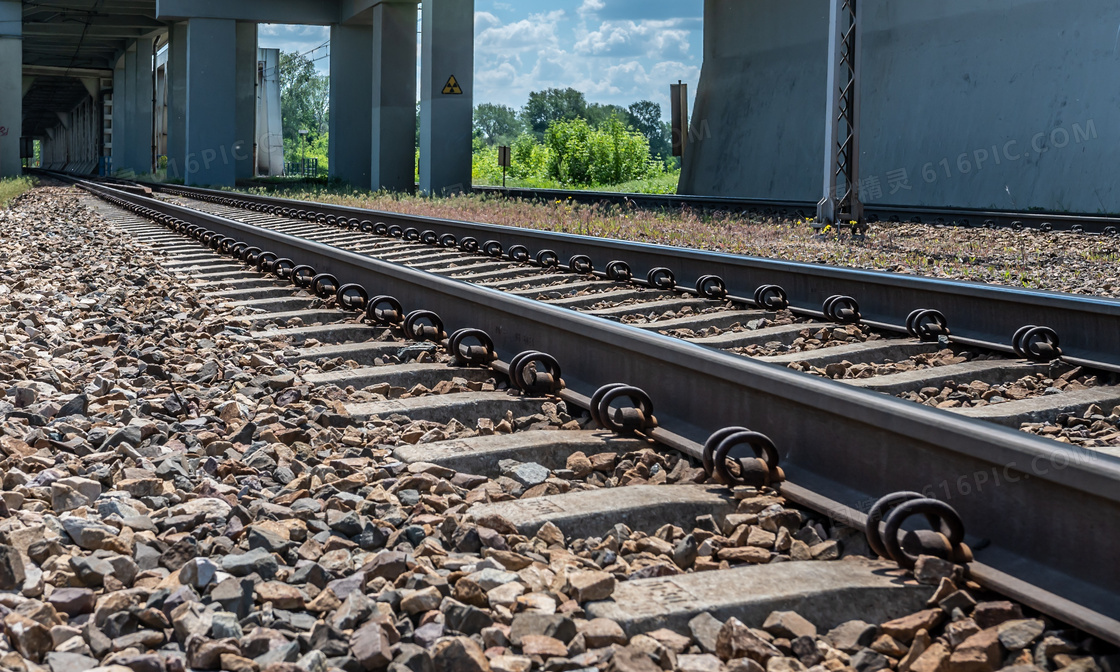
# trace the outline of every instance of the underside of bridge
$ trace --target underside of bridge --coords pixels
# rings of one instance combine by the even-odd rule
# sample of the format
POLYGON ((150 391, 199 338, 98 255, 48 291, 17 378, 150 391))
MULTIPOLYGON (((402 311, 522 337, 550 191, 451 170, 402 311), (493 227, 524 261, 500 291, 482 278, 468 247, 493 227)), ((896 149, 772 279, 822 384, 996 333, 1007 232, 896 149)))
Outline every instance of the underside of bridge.
POLYGON ((359 188, 414 189, 417 99, 421 101, 421 189, 432 194, 471 188, 471 118, 473 107, 473 0, 429 0, 420 15, 418 0, 90 0, 27 2, 0 0, 0 148, 0 176, 18 174, 37 140, 43 166, 80 173, 149 174, 165 159, 168 177, 192 184, 231 185, 271 162, 259 153, 274 150, 261 120, 276 122, 276 110, 262 110, 260 89, 268 83, 266 56, 257 49, 258 22, 331 26, 331 172, 359 188), (417 20, 422 22, 421 91, 416 90, 417 20), (444 94, 445 82, 453 75, 460 85, 452 95, 444 94))

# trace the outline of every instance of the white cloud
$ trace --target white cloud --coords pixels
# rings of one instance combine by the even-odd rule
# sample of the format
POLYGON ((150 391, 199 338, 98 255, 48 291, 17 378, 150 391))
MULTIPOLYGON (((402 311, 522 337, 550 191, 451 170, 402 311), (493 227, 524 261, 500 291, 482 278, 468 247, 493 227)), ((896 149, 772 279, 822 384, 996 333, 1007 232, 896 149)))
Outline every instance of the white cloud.
POLYGON ((579 15, 584 16, 596 13, 602 10, 606 7, 604 0, 584 0, 578 11, 579 15))
POLYGON ((521 108, 530 92, 552 87, 561 88, 572 87, 584 92, 590 101, 626 105, 638 100, 647 99, 661 104, 665 116, 669 111, 669 85, 680 79, 690 83, 693 92, 699 77, 700 56, 697 50, 699 21, 694 18, 666 16, 642 19, 640 13, 633 13, 634 19, 599 21, 593 15, 614 12, 605 0, 582 0, 575 12, 555 10, 508 22, 493 13, 483 11, 476 13, 476 102, 492 102, 521 108))
POLYGON ((575 45, 575 51, 595 55, 631 56, 641 54, 651 58, 688 55, 690 47, 690 30, 682 27, 682 21, 678 19, 664 20, 616 21, 603 22, 597 30, 586 33, 575 45))

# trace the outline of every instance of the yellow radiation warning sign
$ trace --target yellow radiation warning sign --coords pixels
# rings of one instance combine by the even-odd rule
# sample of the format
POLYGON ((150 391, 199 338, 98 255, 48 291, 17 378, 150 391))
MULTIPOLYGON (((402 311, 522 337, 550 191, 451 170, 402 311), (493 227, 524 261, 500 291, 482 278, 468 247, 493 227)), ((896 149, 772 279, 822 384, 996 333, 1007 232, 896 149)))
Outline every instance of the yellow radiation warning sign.
POLYGON ((452 74, 442 90, 442 95, 461 95, 463 92, 455 76, 452 74))

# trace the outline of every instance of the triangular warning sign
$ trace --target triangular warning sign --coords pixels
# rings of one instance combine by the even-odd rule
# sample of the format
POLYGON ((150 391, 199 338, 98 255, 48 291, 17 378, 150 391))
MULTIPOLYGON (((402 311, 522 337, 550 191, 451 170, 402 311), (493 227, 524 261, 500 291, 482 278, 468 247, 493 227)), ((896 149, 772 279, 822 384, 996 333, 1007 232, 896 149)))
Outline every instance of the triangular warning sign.
POLYGON ((455 76, 451 75, 442 91, 442 94, 447 95, 461 95, 463 92, 455 76))

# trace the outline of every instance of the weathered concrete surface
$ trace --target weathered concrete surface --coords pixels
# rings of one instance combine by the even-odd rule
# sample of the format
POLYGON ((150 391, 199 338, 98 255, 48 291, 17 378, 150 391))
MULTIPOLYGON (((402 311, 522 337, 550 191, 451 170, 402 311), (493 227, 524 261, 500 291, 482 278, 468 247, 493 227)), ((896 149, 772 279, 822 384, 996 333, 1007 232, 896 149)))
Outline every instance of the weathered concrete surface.
POLYGON ((788 345, 798 338, 802 332, 812 325, 798 324, 792 324, 738 332, 727 332, 715 336, 686 339, 693 343, 721 349, 740 347, 757 344, 758 345, 776 341, 788 345))
POLYGON ((934 587, 903 581, 896 566, 890 563, 853 558, 834 562, 787 562, 624 582, 619 583, 610 601, 590 603, 587 608, 588 618, 608 618, 617 622, 631 636, 663 627, 686 634, 689 619, 705 612, 720 620, 736 617, 749 627, 760 627, 772 611, 795 611, 812 621, 821 632, 855 618, 872 623, 880 623, 922 610, 934 587))
POLYGON ((785 2, 705 0, 704 63, 692 113, 691 128, 679 186, 679 193, 818 201, 822 193, 824 149, 828 4, 811 0, 792 0, 785 2))
MULTIPOLYGON (((260 337, 264 338, 278 336, 288 337, 295 345, 313 339, 323 342, 361 342, 377 337, 383 330, 363 324, 353 323, 340 323, 338 324, 314 325, 310 326, 285 328, 276 330, 256 331, 251 334, 255 337, 260 337), (277 335, 276 331, 283 332, 277 335)), ((271 315, 275 318, 276 314, 271 315)))
POLYGON ((343 389, 350 386, 360 389, 374 385, 387 383, 395 387, 411 388, 418 384, 430 388, 443 381, 459 378, 469 381, 483 382, 495 376, 489 369, 453 367, 443 364, 413 364, 364 367, 356 369, 330 371, 322 374, 310 374, 302 377, 305 382, 315 385, 335 385, 343 389))
POLYGON ((300 297, 292 297, 293 291, 292 286, 278 285, 275 281, 263 280, 259 285, 248 285, 241 283, 234 289, 227 288, 214 293, 214 297, 234 301, 246 301, 287 297, 296 298, 300 297))
POLYGON ((551 470, 564 468, 568 456, 576 452, 591 454, 606 452, 623 452, 636 450, 648 444, 641 440, 621 437, 606 431, 531 431, 452 440, 420 445, 407 445, 394 448, 394 457, 403 462, 425 462, 438 464, 461 472, 495 477, 500 474, 499 462, 508 459, 538 463, 551 470))
POLYGON ((864 379, 842 379, 838 381, 866 389, 894 395, 910 391, 916 391, 924 387, 940 387, 951 380, 961 383, 977 381, 993 384, 1011 382, 1032 374, 1045 373, 1050 369, 1047 365, 1031 364, 1010 360, 985 360, 910 371, 864 379))
MULTIPOLYGON (((355 319, 355 314, 332 309, 323 310, 311 309, 300 309, 296 308, 243 316, 243 318, 253 323, 274 322, 282 324, 294 318, 298 318, 305 323, 336 323, 345 320, 355 319)), ((258 302, 242 302, 248 304, 256 304, 256 307, 268 310, 267 306, 273 306, 278 308, 285 305, 290 305, 293 299, 268 299, 258 302)), ((345 327, 362 327, 365 325, 353 324, 339 325, 345 327)))
POLYGON ((713 326, 718 328, 725 329, 736 323, 745 324, 751 321, 763 318, 774 319, 776 314, 770 311, 756 310, 735 310, 701 315, 695 314, 656 322, 634 325, 640 328, 659 332, 674 329, 693 329, 713 326))
MULTIPOLYGON (((1110 80, 1115 70, 1120 5, 1108 0, 1087 0, 1072 5, 1038 0, 949 0, 937 3, 906 3, 872 0, 860 4, 864 25, 861 118, 861 192, 866 203, 1018 209, 1037 208, 1089 212, 1120 212, 1120 190, 1108 176, 1120 155, 1120 112, 1112 88, 1097 83, 1110 80)), ((825 115, 828 3, 794 0, 787 2, 705 0, 705 58, 680 185, 681 193, 817 201, 822 197, 825 115)))
MULTIPOLYGON (((273 315, 286 315, 290 313, 300 313, 299 317, 303 318, 303 313, 313 312, 328 315, 331 321, 341 319, 347 315, 339 311, 331 310, 323 311, 309 309, 318 299, 308 296, 293 296, 290 288, 286 291, 272 298, 255 298, 244 300, 235 300, 230 302, 232 306, 269 311, 267 315, 251 316, 255 318, 269 318, 273 315)), ((323 321, 317 319, 313 321, 323 321)))
POLYGON ((714 302, 703 299, 689 298, 668 298, 631 305, 623 305, 588 311, 592 315, 609 318, 611 317, 620 318, 627 315, 645 315, 651 313, 661 313, 669 311, 677 311, 683 308, 688 307, 698 310, 702 310, 720 305, 714 302))
POLYGON ((788 353, 782 355, 758 358, 762 361, 778 364, 788 364, 796 362, 805 362, 818 367, 833 363, 847 361, 853 364, 903 360, 918 354, 936 352, 942 347, 937 343, 925 343, 915 340, 876 341, 848 344, 797 353, 788 353))
POLYGON ((531 536, 547 522, 551 522, 567 534, 585 536, 602 534, 615 524, 624 524, 635 530, 652 532, 666 523, 692 529, 697 516, 711 514, 718 518, 734 511, 735 503, 729 496, 727 488, 715 486, 677 485, 644 485, 573 492, 560 495, 471 506, 467 513, 477 518, 491 514, 499 514, 514 524, 522 534, 531 536))
POLYGON ((232 270, 200 273, 192 273, 191 275, 193 280, 207 280, 211 281, 218 280, 251 279, 260 278, 259 274, 254 271, 240 270, 233 271, 232 270))
POLYGON ((205 270, 208 274, 223 271, 236 272, 245 270, 245 266, 232 262, 225 258, 215 256, 210 258, 200 258, 169 262, 165 265, 171 270, 178 271, 205 270))
POLYGON ((415 421, 422 420, 446 424, 454 419, 468 426, 474 426, 479 418, 504 418, 508 410, 518 417, 539 413, 544 399, 513 396, 505 392, 469 392, 455 394, 437 395, 346 405, 347 412, 356 422, 363 422, 375 418, 386 418, 395 414, 404 415, 415 421))
POLYGON ((599 293, 545 300, 551 305, 572 309, 585 308, 604 302, 616 303, 622 301, 633 299, 653 298, 661 294, 656 290, 640 288, 631 288, 621 287, 615 290, 599 293))
POLYGON ((1107 411, 1120 403, 1120 387, 1107 386, 1086 389, 1055 395, 1050 395, 969 408, 949 409, 953 412, 966 416, 1017 428, 1024 423, 1053 421, 1061 414, 1072 414, 1081 415, 1090 405, 1097 404, 1107 411))
MULTIPOLYGON (((204 291, 224 289, 276 288, 276 280, 261 277, 253 278, 246 278, 230 280, 206 281, 194 284, 191 287, 204 291)), ((290 288, 286 289, 290 294, 290 288)))
MULTIPOLYGON (((352 343, 332 345, 301 349, 296 356, 295 360, 306 360, 315 361, 321 359, 332 359, 340 357, 346 360, 351 360, 364 365, 372 365, 375 359, 387 355, 393 355, 410 346, 410 344, 397 341, 386 341, 384 342, 352 343)), ((370 338, 377 335, 377 331, 368 327, 369 333, 364 338, 370 338)), ((314 327, 310 329, 322 329, 314 327)))

